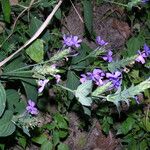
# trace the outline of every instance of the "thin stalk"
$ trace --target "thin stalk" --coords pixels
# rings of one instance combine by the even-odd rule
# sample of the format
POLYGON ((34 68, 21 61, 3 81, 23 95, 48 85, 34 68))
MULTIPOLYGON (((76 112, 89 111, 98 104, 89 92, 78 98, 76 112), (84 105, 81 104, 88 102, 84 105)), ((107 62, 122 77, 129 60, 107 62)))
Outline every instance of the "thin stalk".
POLYGON ((106 0, 103 1, 107 2, 118 5, 125 7, 128 7, 128 5, 117 2, 106 0))
POLYGON ((56 85, 74 94, 75 91, 63 86, 59 84, 56 85))

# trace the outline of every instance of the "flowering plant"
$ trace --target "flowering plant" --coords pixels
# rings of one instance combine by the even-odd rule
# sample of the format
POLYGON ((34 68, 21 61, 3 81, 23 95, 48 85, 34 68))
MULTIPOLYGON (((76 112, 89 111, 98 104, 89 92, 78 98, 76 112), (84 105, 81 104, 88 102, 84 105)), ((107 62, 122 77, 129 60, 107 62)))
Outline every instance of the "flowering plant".
MULTIPOLYGON (((24 149, 35 144, 41 146, 41 150, 49 149, 68 150, 68 147, 64 141, 76 133, 74 129, 78 128, 77 131, 84 130, 84 125, 88 130, 96 117, 101 126, 105 134, 111 134, 111 129, 113 129, 116 138, 120 138, 125 148, 130 149, 150 149, 149 141, 150 123, 149 119, 150 79, 150 57, 149 4, 149 0, 132 0, 125 4, 113 1, 105 1, 104 4, 99 1, 95 2, 108 8, 105 3, 113 3, 115 12, 112 13, 106 12, 98 22, 101 22, 100 26, 106 26, 102 19, 108 19, 108 23, 113 23, 108 27, 112 27, 112 33, 117 32, 117 35, 102 34, 103 28, 99 33, 95 32, 93 28, 92 5, 92 1, 86 0, 82 0, 83 7, 84 21, 71 0, 71 3, 85 30, 85 34, 70 32, 65 30, 59 31, 63 23, 62 18, 65 14, 68 7, 59 7, 68 2, 52 0, 36 1, 32 0, 31 2, 24 0, 16 1, 2 0, 0 3, 2 7, 1 11, 0 32, 0 133, 0 149, 17 149, 9 145, 13 143, 20 146, 24 149), (116 50, 112 45, 118 44, 117 42, 112 44, 112 39, 119 34, 124 41, 123 49, 117 47, 116 50), (69 114, 74 111, 80 116, 82 121, 78 127, 74 126, 78 119, 74 121, 70 122, 71 118, 69 114), (115 24, 113 20, 118 20, 118 17, 120 22, 128 23, 128 27, 132 30, 127 29, 115 24), (117 7, 116 4, 127 8, 126 13, 117 7), (133 32, 127 40, 126 32, 133 32), (50 12, 49 16, 45 19, 46 15, 50 12)), ((75 28, 72 24, 70 28, 75 28)), ((108 32, 111 29, 107 28, 108 32)))

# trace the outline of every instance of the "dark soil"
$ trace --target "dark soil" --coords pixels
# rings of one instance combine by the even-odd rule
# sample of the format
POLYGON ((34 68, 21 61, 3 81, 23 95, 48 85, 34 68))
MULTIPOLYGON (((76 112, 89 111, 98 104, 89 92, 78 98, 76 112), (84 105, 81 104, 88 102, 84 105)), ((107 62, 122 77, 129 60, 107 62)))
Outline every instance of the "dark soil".
MULTIPOLYGON (((100 6, 93 4, 93 30, 96 34, 97 36, 101 36, 105 41, 109 42, 109 44, 108 48, 114 49, 115 50, 122 49, 126 41, 129 37, 131 33, 131 30, 127 22, 126 23, 126 18, 124 10, 121 8, 113 5, 107 4, 100 5, 100 6)), ((86 43, 92 48, 96 48, 98 46, 93 42, 89 41, 88 39, 83 37, 85 32, 84 31, 84 24, 80 19, 77 14, 74 8, 72 8, 67 16, 63 22, 64 26, 62 29, 62 33, 67 34, 77 35, 86 43)), ((75 8, 76 8, 79 15, 83 18, 82 11, 82 6, 79 2, 79 4, 76 4, 75 8)))
POLYGON ((81 122, 81 121, 77 116, 75 113, 71 113, 67 116, 69 117, 70 129, 70 134, 65 143, 69 145, 70 149, 71 150, 121 150, 122 148, 120 144, 120 140, 115 138, 115 136, 110 132, 108 136, 105 136, 102 132, 101 127, 98 120, 94 119, 92 122, 92 126, 89 132, 81 131, 81 129, 79 129, 81 122))

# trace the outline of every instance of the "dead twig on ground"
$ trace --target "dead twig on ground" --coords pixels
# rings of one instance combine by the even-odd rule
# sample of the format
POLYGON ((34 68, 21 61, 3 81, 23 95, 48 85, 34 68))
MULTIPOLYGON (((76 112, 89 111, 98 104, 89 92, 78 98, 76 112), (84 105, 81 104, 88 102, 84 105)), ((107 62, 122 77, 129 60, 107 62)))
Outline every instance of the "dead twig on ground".
POLYGON ((14 56, 20 52, 26 47, 30 44, 36 39, 39 37, 39 36, 48 25, 54 15, 61 5, 63 1, 64 0, 59 0, 59 1, 52 11, 44 22, 36 32, 31 38, 31 39, 28 40, 25 44, 12 54, 8 57, 2 61, 0 63, 0 67, 1 67, 14 57, 14 56))

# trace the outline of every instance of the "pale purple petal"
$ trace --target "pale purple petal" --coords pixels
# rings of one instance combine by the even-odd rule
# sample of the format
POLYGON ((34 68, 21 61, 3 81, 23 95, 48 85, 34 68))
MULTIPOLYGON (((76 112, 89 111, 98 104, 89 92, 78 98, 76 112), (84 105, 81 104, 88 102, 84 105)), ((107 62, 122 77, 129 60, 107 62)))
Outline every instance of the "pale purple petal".
POLYGON ((34 107, 35 105, 35 103, 33 101, 29 100, 28 103, 30 106, 34 107))
POLYGON ((38 93, 42 93, 43 89, 44 91, 44 86, 40 86, 42 87, 38 88, 38 93))
POLYGON ((38 113, 38 111, 36 107, 35 106, 35 102, 34 102, 30 100, 28 102, 28 106, 26 108, 27 112, 33 115, 37 115, 38 113))
POLYGON ((45 85, 50 81, 47 79, 43 80, 39 80, 38 83, 39 88, 38 89, 38 93, 41 93, 44 89, 45 85))
POLYGON ((61 79, 61 76, 59 75, 54 75, 55 79, 56 77, 56 82, 59 83, 61 79))
POLYGON ((100 36, 97 36, 96 39, 96 43, 101 46, 105 46, 109 43, 107 41, 106 43, 103 39, 102 40, 100 36))
POLYGON ((139 55, 136 59, 137 62, 141 62, 143 65, 145 62, 145 58, 144 60, 143 56, 139 55))

